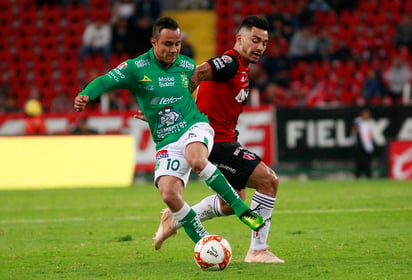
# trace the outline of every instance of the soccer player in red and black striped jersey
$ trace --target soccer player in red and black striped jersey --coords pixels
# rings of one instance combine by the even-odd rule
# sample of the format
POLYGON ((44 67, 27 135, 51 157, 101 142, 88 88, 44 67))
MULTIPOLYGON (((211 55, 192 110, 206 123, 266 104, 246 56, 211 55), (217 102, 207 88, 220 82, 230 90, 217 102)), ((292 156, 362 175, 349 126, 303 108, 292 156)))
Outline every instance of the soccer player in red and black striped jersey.
MULTIPOLYGON (((236 126, 240 115, 249 95, 248 66, 252 63, 257 63, 266 49, 268 41, 268 24, 266 19, 256 16, 248 16, 242 22, 237 33, 234 47, 223 54, 199 65, 191 79, 191 89, 194 90, 199 85, 197 92, 197 105, 201 112, 207 115, 211 125, 215 131, 214 144, 209 160, 218 167, 241 197, 245 200, 245 186, 256 190, 252 198, 251 208, 266 219, 266 225, 257 231, 253 231, 249 250, 245 258, 245 262, 272 263, 283 263, 284 261, 269 251, 267 242, 279 181, 274 171, 264 163, 258 155, 242 147, 238 140, 236 126)), ((205 220, 220 216, 234 214, 233 210, 216 195, 211 195, 192 207, 198 214, 201 220, 205 220)), ((167 209, 162 212, 161 222, 154 241, 155 248, 159 249, 167 238, 176 233, 176 229, 181 227, 167 209)))

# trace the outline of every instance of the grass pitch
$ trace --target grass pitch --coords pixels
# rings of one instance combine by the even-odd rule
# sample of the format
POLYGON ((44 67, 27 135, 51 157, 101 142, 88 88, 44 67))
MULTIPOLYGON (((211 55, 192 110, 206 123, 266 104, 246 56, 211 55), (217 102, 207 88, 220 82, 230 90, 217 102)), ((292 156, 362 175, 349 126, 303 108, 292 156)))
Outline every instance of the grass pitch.
MULTIPOLYGON (((150 183, 127 188, 97 189, 68 189, 17 191, 0 191, 0 279, 88 279, 136 279, 140 280, 157 279, 332 279, 412 279, 412 183, 386 180, 340 181, 287 181, 281 182, 269 240, 272 251, 285 260, 286 264, 249 264, 242 262, 250 242, 250 231, 235 216, 213 219, 204 223, 210 233, 223 235, 231 244, 233 252, 232 263, 223 272, 202 272, 195 264, 192 257, 194 245, 182 230, 175 237, 167 240, 161 250, 155 251, 151 246, 151 239, 158 226, 159 212, 164 206, 156 189, 150 183)), ((191 182, 184 194, 186 201, 192 204, 211 193, 203 183, 191 182)), ((249 190, 248 198, 253 194, 249 190)))

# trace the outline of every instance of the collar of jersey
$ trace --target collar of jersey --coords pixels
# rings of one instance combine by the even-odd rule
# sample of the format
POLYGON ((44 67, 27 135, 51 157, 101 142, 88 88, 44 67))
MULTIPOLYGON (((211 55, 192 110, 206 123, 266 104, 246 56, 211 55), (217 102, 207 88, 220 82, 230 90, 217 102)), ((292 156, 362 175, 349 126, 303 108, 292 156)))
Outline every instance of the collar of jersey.
POLYGON ((158 60, 155 56, 154 53, 154 48, 152 47, 149 51, 149 56, 152 61, 155 61, 156 64, 162 68, 166 70, 168 70, 174 68, 174 67, 180 58, 179 59, 179 54, 177 57, 175 61, 169 68, 165 68, 163 64, 159 61, 158 60))

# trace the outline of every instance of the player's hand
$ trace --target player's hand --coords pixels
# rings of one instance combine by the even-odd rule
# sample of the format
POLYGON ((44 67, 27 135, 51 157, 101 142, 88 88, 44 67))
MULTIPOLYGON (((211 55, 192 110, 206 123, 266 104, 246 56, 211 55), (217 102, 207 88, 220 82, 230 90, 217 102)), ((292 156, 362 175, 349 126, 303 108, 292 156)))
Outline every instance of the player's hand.
POLYGON ((89 100, 89 96, 83 95, 79 95, 81 96, 76 96, 74 102, 74 109, 78 112, 82 112, 86 107, 87 103, 89 100))
POLYGON ((139 119, 143 121, 146 121, 147 123, 147 120, 142 111, 140 110, 137 111, 137 112, 133 117, 137 119, 139 119))

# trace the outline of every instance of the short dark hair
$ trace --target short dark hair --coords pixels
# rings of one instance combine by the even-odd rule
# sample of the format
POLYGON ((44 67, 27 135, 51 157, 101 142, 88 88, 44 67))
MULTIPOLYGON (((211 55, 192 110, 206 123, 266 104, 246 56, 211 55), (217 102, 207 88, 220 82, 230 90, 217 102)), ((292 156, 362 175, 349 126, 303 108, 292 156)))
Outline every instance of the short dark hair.
POLYGON ((152 37, 154 38, 158 38, 159 34, 160 34, 161 30, 166 29, 176 30, 180 28, 176 21, 169 17, 161 17, 163 18, 158 18, 155 22, 152 29, 152 37))
POLYGON ((250 30, 253 27, 268 31, 269 29, 269 24, 266 18, 261 17, 254 15, 250 15, 245 18, 244 19, 239 27, 239 29, 238 31, 243 28, 246 28, 250 30))

